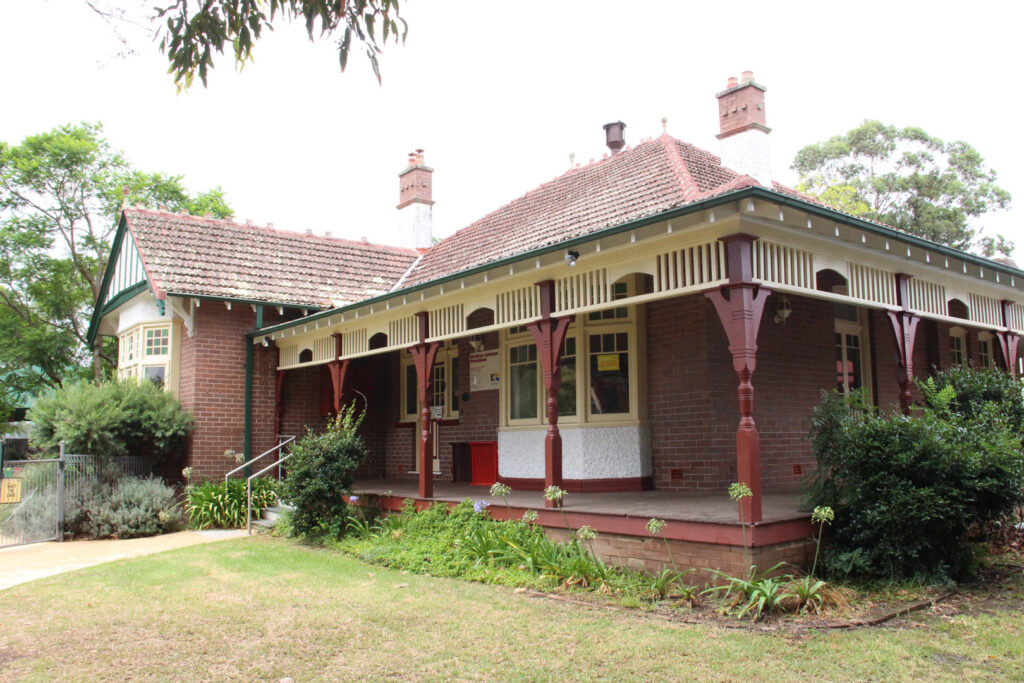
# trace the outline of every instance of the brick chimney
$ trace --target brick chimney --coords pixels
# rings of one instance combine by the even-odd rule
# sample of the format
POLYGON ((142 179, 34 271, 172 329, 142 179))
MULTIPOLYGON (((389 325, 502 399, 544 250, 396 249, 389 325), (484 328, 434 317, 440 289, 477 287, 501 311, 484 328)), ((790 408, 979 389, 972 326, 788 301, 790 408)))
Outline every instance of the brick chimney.
POLYGON ((434 169, 425 165, 422 148, 409 153, 408 166, 399 174, 400 184, 400 198, 397 207, 399 215, 399 226, 412 248, 429 248, 432 244, 432 207, 434 203, 432 199, 432 174, 434 169))
POLYGON ((770 128, 766 126, 764 95, 766 88, 754 81, 752 72, 744 71, 740 79, 730 76, 726 89, 716 95, 719 103, 720 133, 716 136, 719 140, 722 165, 739 173, 749 175, 766 188, 771 188, 771 169, 769 139, 770 128))

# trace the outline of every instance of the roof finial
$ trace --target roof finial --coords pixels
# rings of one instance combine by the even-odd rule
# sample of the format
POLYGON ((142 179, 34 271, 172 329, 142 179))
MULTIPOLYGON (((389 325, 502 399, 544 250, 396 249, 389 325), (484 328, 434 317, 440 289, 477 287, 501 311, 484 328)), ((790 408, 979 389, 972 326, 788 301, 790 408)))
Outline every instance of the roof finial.
POLYGON ((573 166, 575 161, 575 153, 570 151, 569 155, 570 165, 570 170, 573 166))
POLYGON ((667 122, 668 118, 664 116, 661 119, 662 129, 662 133, 663 135, 667 135, 667 122))
POLYGON ((126 185, 122 187, 122 193, 123 197, 121 209, 124 210, 129 208, 129 198, 130 192, 129 187, 126 185))

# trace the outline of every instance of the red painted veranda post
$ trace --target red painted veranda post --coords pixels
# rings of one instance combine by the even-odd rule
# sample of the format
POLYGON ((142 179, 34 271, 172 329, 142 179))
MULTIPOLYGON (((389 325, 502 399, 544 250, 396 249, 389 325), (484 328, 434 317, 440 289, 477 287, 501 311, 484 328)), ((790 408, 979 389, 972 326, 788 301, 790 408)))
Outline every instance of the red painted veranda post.
POLYGON ((739 379, 738 393, 740 420, 737 435, 737 462, 738 480, 751 488, 752 496, 741 500, 741 521, 752 524, 762 521, 762 490, 759 433, 753 418, 754 393, 751 379, 756 367, 757 337, 765 304, 771 290, 753 283, 753 243, 758 237, 739 233, 720 238, 726 250, 729 281, 719 289, 706 292, 706 296, 713 303, 727 335, 734 369, 739 379))
MULTIPOLYGON (((1021 336, 1008 331, 998 331, 996 335, 999 343, 1002 356, 1006 365, 1006 369, 1012 377, 1017 377, 1018 373, 1018 350, 1021 336)), ((1011 320, 1010 312, 1013 301, 1005 300, 1001 302, 1003 327, 1009 328, 1011 320)))
MULTIPOLYGON (((574 316, 552 317, 555 304, 554 282, 550 279, 535 284, 540 290, 541 319, 525 325, 532 334, 537 348, 547 397, 546 404, 548 427, 545 439, 545 487, 556 486, 561 487, 563 482, 562 471, 562 442, 558 426, 558 393, 561 386, 561 360, 567 330, 574 316)), ((553 508, 557 502, 548 500, 545 505, 553 508)))
POLYGON ((900 388, 899 399, 901 410, 905 415, 910 415, 912 399, 911 389, 913 381, 913 358, 917 327, 920 320, 919 316, 909 313, 909 281, 912 276, 901 273, 896 273, 896 285, 897 303, 902 310, 888 312, 894 335, 897 351, 897 379, 900 388))
POLYGON ((327 364, 332 382, 333 396, 333 409, 335 414, 340 413, 347 372, 349 365, 349 360, 340 360, 342 353, 342 336, 339 332, 331 335, 335 341, 335 358, 327 364))
POLYGON ((440 343, 436 342, 426 343, 429 332, 429 314, 425 312, 416 313, 418 318, 419 332, 419 343, 409 348, 412 355, 417 378, 418 397, 421 408, 421 428, 418 497, 424 499, 433 497, 433 460, 430 424, 431 412, 430 407, 432 376, 432 371, 440 343))

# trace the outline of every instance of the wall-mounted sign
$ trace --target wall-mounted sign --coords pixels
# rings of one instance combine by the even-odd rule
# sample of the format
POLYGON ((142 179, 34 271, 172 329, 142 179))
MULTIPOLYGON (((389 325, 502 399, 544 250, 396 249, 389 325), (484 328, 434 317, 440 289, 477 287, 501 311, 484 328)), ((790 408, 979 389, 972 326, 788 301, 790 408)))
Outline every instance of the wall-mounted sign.
POLYGON ((431 406, 431 418, 435 420, 439 420, 443 418, 444 414, 444 405, 438 405, 436 406, 431 406))
POLYGON ((469 357, 470 365, 470 391, 477 391, 498 389, 500 385, 499 376, 500 364, 499 349, 482 351, 477 353, 471 353, 469 357))
POLYGON ((620 368, 619 354, 599 354, 597 357, 598 372, 603 372, 618 371, 620 368))
POLYGON ((21 479, 17 478, 5 478, 0 481, 0 504, 13 504, 21 502, 21 479))

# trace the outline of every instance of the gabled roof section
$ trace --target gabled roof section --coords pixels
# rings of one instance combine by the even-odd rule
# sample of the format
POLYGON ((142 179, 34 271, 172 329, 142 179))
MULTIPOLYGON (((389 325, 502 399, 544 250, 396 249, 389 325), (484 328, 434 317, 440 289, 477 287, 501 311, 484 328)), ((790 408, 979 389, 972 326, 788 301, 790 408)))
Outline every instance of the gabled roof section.
POLYGON ((154 290, 166 294, 211 297, 314 307, 336 307, 387 293, 408 270, 419 255, 415 250, 284 231, 271 228, 239 224, 226 220, 134 208, 125 210, 124 219, 145 264, 154 290))
POLYGON ((628 223, 720 193, 758 183, 721 165, 721 158, 665 134, 593 164, 574 169, 526 194, 442 241, 428 251, 403 282, 403 286, 415 286, 447 275, 590 234, 611 226, 628 223))

